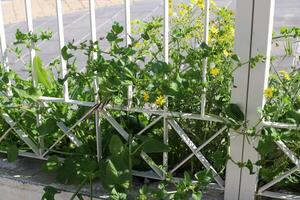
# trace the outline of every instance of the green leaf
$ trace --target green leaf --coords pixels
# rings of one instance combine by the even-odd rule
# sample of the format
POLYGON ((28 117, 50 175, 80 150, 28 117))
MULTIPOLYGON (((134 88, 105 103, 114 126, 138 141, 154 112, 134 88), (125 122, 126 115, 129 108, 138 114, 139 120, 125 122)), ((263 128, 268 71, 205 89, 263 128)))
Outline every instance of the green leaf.
POLYGON ((212 174, 210 170, 202 170, 204 171, 200 171, 195 174, 195 178, 198 180, 200 185, 205 186, 206 186, 212 182, 212 174))
POLYGON ((44 87, 48 89, 52 89, 53 87, 53 83, 54 79, 50 71, 42 67, 42 61, 40 57, 39 56, 35 56, 33 60, 33 65, 37 78, 38 83, 42 84, 44 87))
POLYGON ((144 33, 142 33, 141 36, 144 40, 149 40, 150 38, 149 34, 146 32, 144 33))
POLYGON ((118 37, 115 33, 109 32, 106 37, 106 38, 109 42, 113 42, 117 40, 118 38, 118 37))
POLYGON ((30 99, 34 101, 35 101, 42 95, 40 90, 36 89, 36 88, 34 89, 33 87, 28 89, 26 92, 25 90, 14 87, 12 87, 13 91, 15 92, 18 97, 23 98, 30 99))
POLYGON ((73 57, 73 55, 69 53, 68 52, 68 47, 66 46, 64 46, 61 51, 61 54, 64 60, 66 60, 66 61, 73 57))
POLYGON ((118 180, 119 177, 118 172, 116 168, 111 160, 108 160, 106 164, 105 175, 104 185, 108 188, 112 188, 117 184, 118 184, 119 181, 118 180))
POLYGON ((116 33, 114 34, 118 34, 117 35, 123 32, 123 27, 119 25, 121 24, 117 23, 114 23, 112 27, 112 30, 116 33))
POLYGON ((112 200, 125 200, 129 199, 127 198, 127 194, 126 193, 116 192, 118 191, 114 188, 113 188, 110 195, 109 199, 112 200))
POLYGON ((184 173, 184 177, 183 181, 186 186, 191 184, 192 183, 191 180, 189 173, 185 171, 184 173))
POLYGON ((268 135, 262 134, 261 139, 259 141, 258 145, 256 149, 261 155, 265 155, 270 153, 274 151, 275 149, 274 140, 273 142, 273 137, 270 135, 268 135))
POLYGON ((170 88, 176 92, 178 91, 178 84, 175 82, 171 82, 170 87, 170 88))
POLYGON ((288 119, 292 119, 295 123, 299 125, 300 123, 300 113, 295 111, 288 111, 286 114, 286 118, 288 119))
POLYGON ((50 186, 46 186, 45 188, 44 186, 44 190, 45 192, 41 199, 42 200, 55 200, 55 195, 59 193, 61 193, 55 188, 50 186))
POLYGON ((253 169, 253 162, 252 164, 251 160, 248 160, 245 166, 245 167, 249 169, 251 175, 255 174, 254 169, 253 171, 254 167, 253 169))
POLYGON ((240 59, 238 55, 237 54, 233 54, 231 57, 231 59, 237 62, 240 62, 240 59))
POLYGON ((199 190, 199 192, 193 192, 192 196, 192 200, 201 200, 202 198, 202 194, 199 190))
POLYGON ((142 142, 142 150, 146 153, 155 153, 168 152, 170 151, 170 147, 162 142, 163 141, 160 141, 151 137, 143 136, 137 136, 142 142))
POLYGON ((120 138, 121 137, 119 137, 115 135, 114 134, 111 138, 109 145, 109 149, 111 154, 114 155, 116 155, 122 153, 124 151, 124 147, 123 143, 120 138))
POLYGON ((61 166, 61 162, 59 161, 58 157, 54 155, 54 156, 49 157, 47 161, 42 167, 42 168, 44 171, 48 171, 49 172, 58 170, 61 166))
POLYGON ((8 147, 7 152, 7 158, 9 162, 13 162, 17 160, 18 155, 19 151, 16 145, 11 145, 13 146, 8 147))
POLYGON ((244 113, 241 111, 240 107, 236 104, 229 104, 225 110, 227 116, 233 119, 233 120, 240 121, 244 121, 245 119, 244 113))
POLYGON ((49 134, 48 135, 52 133, 55 133, 58 129, 57 123, 56 119, 52 118, 50 118, 48 119, 37 128, 38 131, 40 135, 45 135, 49 134))

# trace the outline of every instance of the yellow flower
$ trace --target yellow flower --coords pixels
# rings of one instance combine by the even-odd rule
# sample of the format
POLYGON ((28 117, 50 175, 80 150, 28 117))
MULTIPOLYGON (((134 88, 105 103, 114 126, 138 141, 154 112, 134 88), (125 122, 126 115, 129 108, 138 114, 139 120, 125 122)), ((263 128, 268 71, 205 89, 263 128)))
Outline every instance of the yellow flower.
POLYGON ((136 48, 140 48, 142 46, 141 43, 142 42, 137 42, 135 45, 136 48))
POLYGON ((282 75, 285 80, 291 80, 291 79, 289 75, 286 71, 282 70, 278 72, 280 73, 278 74, 282 75))
POLYGON ((160 96, 156 98, 158 99, 155 100, 155 104, 159 106, 161 106, 165 104, 166 102, 166 101, 164 96, 160 96))
POLYGON ((217 76, 220 72, 220 70, 216 67, 214 67, 210 69, 210 74, 213 76, 217 76))
POLYGON ((185 11, 184 10, 180 10, 179 13, 180 16, 184 16, 185 15, 185 11))
POLYGON ((264 91, 264 95, 269 98, 273 97, 274 91, 274 89, 272 88, 266 88, 264 91))
POLYGON ((172 16, 173 14, 173 0, 169 0, 169 16, 172 16))
POLYGON ((210 30, 212 34, 217 34, 218 32, 218 31, 217 27, 213 26, 213 28, 212 26, 210 30))
POLYGON ((227 57, 231 54, 226 50, 227 49, 223 50, 223 55, 224 53, 225 57, 227 57))
POLYGON ((191 0, 191 4, 192 3, 196 5, 201 9, 203 10, 205 7, 204 1, 202 0, 191 0))
POLYGON ((143 97, 145 102, 146 101, 147 103, 147 100, 148 102, 150 97, 148 92, 144 92, 143 97))

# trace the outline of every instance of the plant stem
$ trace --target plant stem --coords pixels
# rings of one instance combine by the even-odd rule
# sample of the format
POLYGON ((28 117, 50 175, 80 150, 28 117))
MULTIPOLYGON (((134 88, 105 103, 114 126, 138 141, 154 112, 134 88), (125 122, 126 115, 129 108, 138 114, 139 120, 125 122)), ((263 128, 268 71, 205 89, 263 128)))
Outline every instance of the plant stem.
POLYGON ((129 166, 128 164, 129 168, 129 173, 130 177, 129 184, 129 189, 131 192, 133 184, 132 169, 132 134, 129 134, 129 142, 128 146, 129 156, 129 166))
POLYGON ((93 200, 93 185, 92 178, 90 178, 89 182, 90 180, 90 200, 93 200))
POLYGON ((74 200, 75 198, 78 194, 84 185, 88 180, 87 178, 83 180, 80 184, 75 192, 70 199, 70 200, 74 200))

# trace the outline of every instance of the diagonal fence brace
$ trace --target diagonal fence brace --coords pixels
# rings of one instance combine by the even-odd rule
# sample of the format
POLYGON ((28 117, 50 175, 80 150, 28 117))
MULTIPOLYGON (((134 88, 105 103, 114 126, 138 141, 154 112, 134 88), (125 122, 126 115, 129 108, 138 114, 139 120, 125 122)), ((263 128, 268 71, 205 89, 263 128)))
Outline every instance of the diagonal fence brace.
POLYGON ((224 181, 213 167, 200 151, 197 152, 197 148, 196 146, 183 130, 174 119, 168 119, 169 124, 171 125, 181 138, 191 150, 193 153, 203 165, 207 170, 211 170, 213 174, 213 177, 218 184, 223 190, 225 185, 224 181))
MULTIPOLYGON (((13 132, 13 128, 18 124, 16 123, 19 123, 20 120, 19 120, 16 122, 14 122, 14 126, 10 126, 10 128, 8 128, 0 138, 0 144, 2 140, 3 141, 12 130, 13 132)), ((26 113, 25 111, 24 111, 19 118, 21 119, 26 113)))
MULTIPOLYGON (((205 142, 194 151, 197 152, 198 152, 206 146, 213 140, 218 136, 223 133, 223 131, 227 129, 227 126, 225 126, 222 128, 211 137, 205 142)), ((192 153, 181 162, 171 170, 171 173, 173 173, 183 165, 194 156, 194 153, 192 153)))
POLYGON ((279 176, 275 178, 275 179, 268 183, 264 185, 258 190, 258 194, 260 194, 264 192, 266 190, 271 187, 285 178, 289 176, 297 171, 299 171, 300 169, 299 167, 295 167, 290 170, 286 172, 285 172, 279 176))
POLYGON ((287 147, 283 141, 280 140, 275 142, 277 145, 283 152, 286 156, 288 156, 291 161, 299 168, 300 168, 300 161, 298 157, 297 159, 297 157, 294 152, 293 152, 287 147))
POLYGON ((82 143, 70 130, 69 132, 69 128, 62 122, 58 122, 57 125, 64 133, 74 144, 78 147, 82 145, 82 143))
POLYGON ((261 194, 268 189, 285 178, 296 172, 300 170, 300 161, 297 157, 294 152, 293 152, 287 147, 283 141, 279 140, 280 141, 275 141, 276 144, 283 152, 296 166, 288 171, 285 172, 270 182, 264 185, 258 190, 258 194, 261 194))
POLYGON ((66 135, 70 134, 73 129, 82 122, 88 118, 96 111, 101 108, 101 109, 108 103, 106 102, 102 103, 95 104, 87 113, 86 113, 74 124, 69 128, 67 129, 69 130, 65 130, 63 135, 57 140, 56 141, 52 146, 47 149, 42 156, 43 157, 45 157, 51 150, 52 149, 62 140, 65 136, 66 135))
POLYGON ((25 144, 29 146, 32 151, 37 155, 39 156, 39 149, 35 143, 30 139, 29 135, 22 130, 17 128, 16 125, 16 124, 7 113, 2 113, 2 117, 6 122, 14 131, 25 144))
MULTIPOLYGON (((101 113, 104 118, 113 126, 126 141, 128 141, 129 137, 129 135, 122 127, 109 113, 104 110, 101 110, 101 113)), ((163 173, 161 169, 159 169, 152 159, 144 152, 141 152, 141 156, 145 161, 153 170, 159 177, 163 178, 163 173)), ((134 142, 133 140, 133 144, 137 144, 134 142)))

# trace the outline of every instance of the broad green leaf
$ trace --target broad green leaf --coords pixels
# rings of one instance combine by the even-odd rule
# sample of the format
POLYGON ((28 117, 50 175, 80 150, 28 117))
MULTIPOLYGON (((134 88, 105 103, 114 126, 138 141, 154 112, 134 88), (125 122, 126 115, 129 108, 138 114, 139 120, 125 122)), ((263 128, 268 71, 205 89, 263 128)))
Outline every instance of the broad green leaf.
POLYGON ((42 197, 41 200, 55 200, 55 195, 59 193, 61 193, 55 188, 50 186, 46 186, 45 188, 44 186, 44 190, 45 192, 42 197))
POLYGON ((199 192, 193 192, 192 196, 192 200, 201 200, 202 198, 202 194, 199 190, 199 192))
POLYGON ((111 32, 109 32, 106 37, 106 38, 109 42, 113 42, 117 40, 118 39, 117 35, 111 32))
POLYGON ((111 160, 108 160, 106 164, 105 174, 106 176, 105 175, 105 180, 103 180, 105 186, 109 188, 113 188, 115 185, 119 183, 119 176, 118 172, 116 168, 111 160))
POLYGON ((11 145, 13 146, 8 147, 7 152, 7 158, 9 162, 13 162, 17 160, 18 155, 19 151, 16 145, 11 145))
POLYGON ((256 150, 262 155, 265 155, 274 151, 275 149, 274 140, 273 142, 273 137, 270 135, 265 135, 263 134, 260 139, 256 150))
POLYGON ((68 60, 73 57, 73 55, 69 53, 68 52, 68 47, 66 46, 64 46, 61 51, 61 52, 63 59, 67 61, 68 60))
POLYGON ((170 87, 170 88, 176 92, 178 91, 178 84, 175 82, 171 82, 170 87))
POLYGON ((120 137, 119 137, 115 135, 114 134, 111 138, 109 145, 109 149, 111 154, 114 155, 116 155, 122 153, 124 150, 123 142, 121 141, 120 137))
POLYGON ((58 170, 61 166, 61 162, 59 161, 58 157, 54 155, 54 156, 49 157, 47 161, 43 166, 42 169, 45 171, 54 171, 58 170))
POLYGON ((35 101, 42 95, 41 91, 37 89, 31 88, 26 91, 25 90, 14 87, 12 87, 12 89, 16 94, 17 96, 21 98, 30 99, 34 101, 35 101))
POLYGON ((37 128, 38 131, 40 135, 45 135, 49 134, 54 133, 58 130, 57 122, 54 118, 50 118, 48 119, 37 128))
POLYGON ((233 60, 237 62, 240 62, 240 59, 238 55, 236 54, 234 54, 231 56, 232 60, 233 60))
POLYGON ((54 88, 53 87, 53 83, 54 79, 52 73, 51 75, 50 71, 44 68, 43 67, 42 61, 40 57, 39 56, 35 56, 33 60, 33 65, 37 78, 38 83, 42 84, 45 88, 50 89, 54 88))
POLYGON ((286 114, 286 118, 288 119, 292 119, 295 123, 299 125, 300 123, 300 113, 295 111, 288 111, 286 114))
POLYGON ((227 116, 233 119, 233 120, 240 121, 244 121, 245 117, 243 112, 241 111, 240 107, 236 104, 229 104, 225 110, 227 116))
POLYGON ((123 29, 123 27, 118 23, 114 23, 112 27, 112 29, 117 35, 121 33, 122 33, 123 29))
POLYGON ((163 143, 163 142, 150 137, 138 137, 141 139, 142 143, 142 150, 146 153, 157 153, 166 152, 170 151, 170 150, 169 146, 163 143))
POLYGON ((251 161, 252 160, 248 160, 245 166, 245 167, 249 169, 251 175, 255 174, 253 164, 251 161))
POLYGON ((189 173, 185 171, 184 174, 184 179, 183 180, 185 185, 190 185, 192 183, 191 180, 189 173))
POLYGON ((199 181, 199 184, 203 186, 207 186, 208 184, 212 182, 212 174, 210 170, 202 170, 204 171, 200 171, 195 174, 195 178, 199 181))
POLYGON ((128 198, 126 193, 116 192, 118 191, 114 188, 113 188, 110 195, 109 199, 112 200, 127 200, 128 198))

